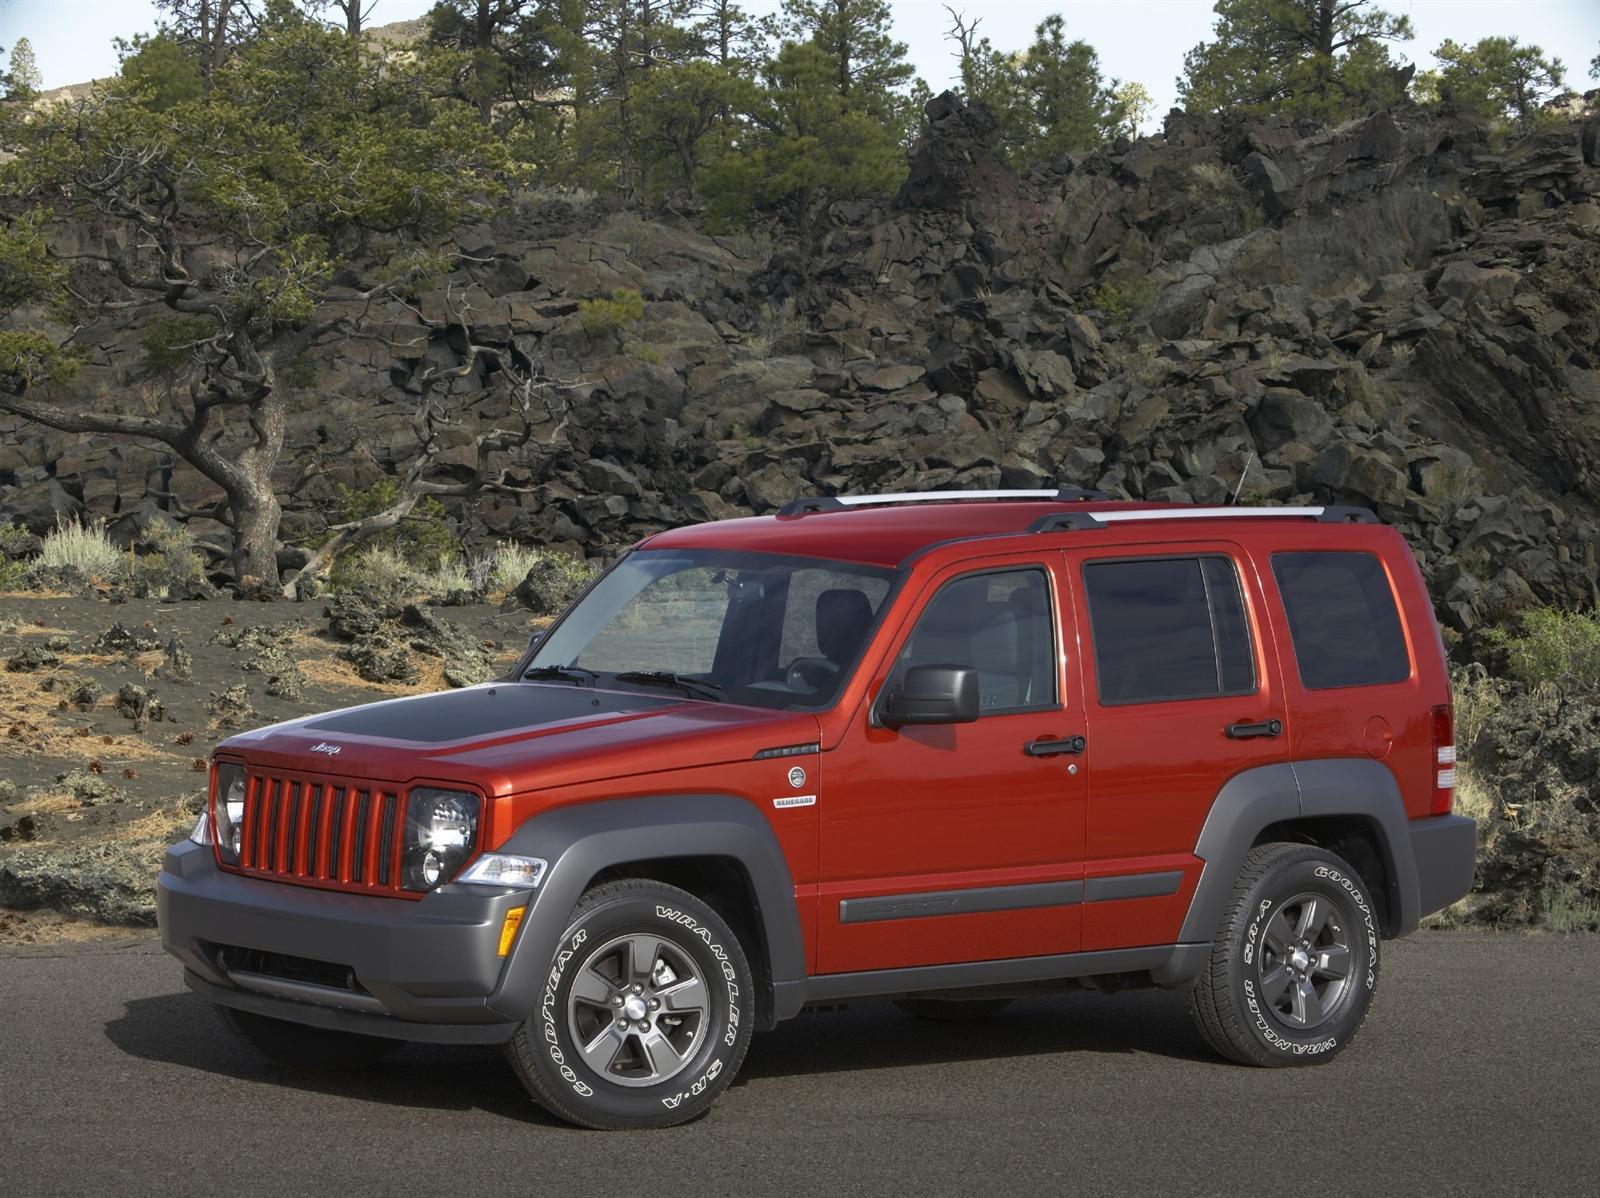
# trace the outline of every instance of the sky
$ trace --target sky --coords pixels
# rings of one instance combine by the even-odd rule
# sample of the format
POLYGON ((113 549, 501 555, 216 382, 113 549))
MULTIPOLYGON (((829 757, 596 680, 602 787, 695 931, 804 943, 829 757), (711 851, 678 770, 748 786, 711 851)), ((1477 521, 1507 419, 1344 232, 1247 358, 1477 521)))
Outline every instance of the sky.
MULTIPOLYGON (((1156 119, 1173 105, 1184 52, 1209 35, 1213 21, 1212 0, 950 0, 953 7, 980 21, 979 32, 1000 49, 1019 49, 1031 42, 1033 26, 1052 12, 1065 15, 1069 36, 1083 38, 1096 47, 1106 76, 1142 81, 1154 98, 1156 119)), ((1431 53, 1446 37, 1469 44, 1485 36, 1515 34, 1565 61, 1569 86, 1581 92, 1598 85, 1587 77, 1588 64, 1600 48, 1600 0, 1388 0, 1384 7, 1410 16, 1418 36, 1395 51, 1425 70, 1434 64, 1431 53)), ((32 43, 46 89, 112 74, 118 62, 112 40, 152 29, 156 11, 150 0, 0 0, 0 45, 8 49, 23 35, 32 43)), ((907 44, 912 62, 936 93, 955 83, 955 63, 944 35, 951 22, 940 0, 891 0, 896 36, 907 44)), ((416 17, 427 11, 433 0, 378 0, 369 22, 379 24, 416 17)), ((745 7, 754 14, 779 8, 778 0, 749 0, 745 7)))

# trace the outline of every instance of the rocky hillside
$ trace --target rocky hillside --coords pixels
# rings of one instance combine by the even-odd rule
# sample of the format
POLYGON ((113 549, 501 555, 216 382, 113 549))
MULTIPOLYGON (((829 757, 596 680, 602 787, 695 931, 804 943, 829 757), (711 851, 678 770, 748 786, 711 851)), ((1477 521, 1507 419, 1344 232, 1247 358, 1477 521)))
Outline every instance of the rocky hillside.
MULTIPOLYGON (((594 558, 664 525, 770 509, 801 493, 1064 483, 1157 500, 1363 503, 1406 531, 1434 590, 1454 658, 1494 660, 1486 631, 1532 606, 1594 607, 1600 589, 1600 119, 1593 116, 1500 145, 1482 128, 1401 110, 1332 129, 1171 116, 1162 135, 1040 165, 1019 178, 992 155, 989 114, 945 96, 935 100, 907 182, 892 203, 836 205, 821 244, 802 248, 761 235, 711 236, 690 213, 647 217, 567 196, 525 196, 456 238, 469 266, 295 370, 295 411, 278 482, 287 507, 283 564, 295 564, 356 490, 401 472, 417 451, 412 421, 425 378, 450 374, 441 464, 464 475, 473 465, 472 437, 511 411, 511 393, 473 346, 495 346, 545 379, 550 415, 509 465, 509 489, 449 509, 469 549, 505 539, 573 547, 594 558)), ((1538 922, 1542 888, 1558 887, 1600 911, 1600 761, 1593 706, 1494 685, 1499 714, 1485 717, 1480 769, 1518 791, 1491 832, 1482 918, 1538 922)), ((193 470, 133 441, 54 433, 0 419, 0 512, 42 532, 74 512, 107 519, 115 536, 131 537, 142 514, 197 509, 218 497, 193 470)), ((153 404, 173 381, 138 323, 87 331, 100 350, 77 384, 94 403, 153 404)), ((372 280, 350 271, 348 308, 372 280)))
MULTIPOLYGON (((550 454, 527 452, 510 477, 528 490, 482 499, 454 514, 469 545, 503 537, 579 546, 595 556, 665 524, 769 508, 803 492, 1064 482, 1157 499, 1333 500, 1369 504, 1412 536, 1450 627, 1466 634, 1529 603, 1592 604, 1597 586, 1595 518, 1600 502, 1600 120, 1567 125, 1499 149, 1479 129, 1389 113, 1331 130, 1170 118, 1164 135, 1044 165, 1019 179, 987 152, 988 116, 946 97, 935 101, 906 186, 890 205, 837 205, 824 244, 811 250, 704 233, 683 217, 653 219, 559 198, 524 198, 457 239, 473 264, 411 307, 306 362, 280 481, 290 512, 285 547, 318 534, 337 485, 366 486, 415 455, 411 419, 423 372, 465 362, 468 342, 514 347, 564 387, 552 392, 570 410, 550 454), (642 293, 642 317, 579 308, 620 288, 642 293)), ((49 432, 0 422, 0 510, 41 531, 78 510, 127 528, 140 512, 216 498, 189 468, 135 442, 49 432)), ((140 327, 98 331, 105 346, 77 385, 109 402, 151 403, 168 383, 171 366, 153 366, 140 327)), ((473 365, 451 383, 463 471, 474 428, 506 412, 486 366, 473 365)))

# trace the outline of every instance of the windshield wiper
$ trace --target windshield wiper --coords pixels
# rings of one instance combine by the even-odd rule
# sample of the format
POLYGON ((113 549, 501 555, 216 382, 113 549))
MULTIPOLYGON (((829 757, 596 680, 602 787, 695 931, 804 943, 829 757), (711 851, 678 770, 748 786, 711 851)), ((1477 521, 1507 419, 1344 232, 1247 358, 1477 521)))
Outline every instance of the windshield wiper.
POLYGON ((529 668, 522 676, 522 680, 549 680, 566 681, 593 686, 598 678, 598 674, 594 671, 574 666, 545 665, 529 668))
POLYGON ((714 683, 690 678, 668 671, 652 670, 648 671, 624 671, 613 675, 616 681, 647 685, 676 687, 692 697, 698 697, 721 702, 723 687, 714 683))

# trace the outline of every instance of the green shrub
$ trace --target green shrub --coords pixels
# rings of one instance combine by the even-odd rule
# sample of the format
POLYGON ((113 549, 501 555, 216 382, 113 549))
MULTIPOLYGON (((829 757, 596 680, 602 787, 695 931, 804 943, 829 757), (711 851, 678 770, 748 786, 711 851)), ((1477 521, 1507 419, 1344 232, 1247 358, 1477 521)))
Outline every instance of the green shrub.
POLYGON ((1521 634, 1513 634, 1504 629, 1492 629, 1488 639, 1506 652, 1508 665, 1513 675, 1528 686, 1549 685, 1565 696, 1600 694, 1600 612, 1578 612, 1547 608, 1526 610, 1521 616, 1521 634))
POLYGON ((1085 293, 1082 308, 1101 311, 1111 323, 1124 323, 1147 316, 1154 306, 1159 289, 1153 277, 1144 276, 1124 284, 1110 279, 1098 284, 1085 293))
POLYGON ((579 322, 584 331, 592 335, 631 328, 644 314, 644 299, 637 289, 618 288, 613 290, 609 298, 594 298, 581 301, 579 305, 579 322))
MULTIPOLYGON (((391 551, 403 559, 413 574, 426 574, 457 553, 457 539, 450 527, 444 505, 431 496, 423 496, 397 526, 363 539, 360 543, 360 549, 375 548, 391 551)), ((337 486, 334 504, 337 514, 334 523, 354 522, 379 513, 391 507, 400 498, 400 481, 392 476, 383 476, 367 488, 352 488, 341 484, 337 486)), ((345 572, 337 562, 332 572, 335 583, 339 583, 345 572)), ((353 576, 346 581, 360 581, 353 576)))
POLYGON ((15 523, 9 523, 0 527, 0 557, 9 558, 17 558, 25 556, 30 550, 32 545, 32 534, 26 527, 15 523))
POLYGON ((25 590, 29 585, 29 563, 21 560, 13 560, 0 557, 0 592, 9 592, 25 590))
POLYGON ((205 340, 215 329, 215 322, 206 317, 179 315, 157 318, 149 323, 141 340, 145 367, 154 371, 168 371, 182 366, 189 361, 199 343, 205 340))
POLYGON ((1575 882, 1563 882, 1553 887, 1544 896, 1544 910, 1538 923, 1548 930, 1560 933, 1576 933, 1600 931, 1600 900, 1586 897, 1575 882))
POLYGON ((38 564, 44 568, 70 567, 81 571, 86 577, 104 579, 115 577, 124 567, 123 553, 110 540, 106 533, 103 520, 96 520, 85 526, 76 516, 70 521, 63 521, 43 539, 43 548, 38 564))

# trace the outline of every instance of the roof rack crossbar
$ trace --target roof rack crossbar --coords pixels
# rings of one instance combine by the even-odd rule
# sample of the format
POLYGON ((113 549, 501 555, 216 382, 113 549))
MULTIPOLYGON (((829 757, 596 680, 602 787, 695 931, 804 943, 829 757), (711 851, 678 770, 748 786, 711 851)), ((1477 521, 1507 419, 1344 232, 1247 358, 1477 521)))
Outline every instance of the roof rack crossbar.
POLYGON ((1205 507, 1072 512, 1048 515, 1032 523, 1027 530, 1032 533, 1042 533, 1103 528, 1114 523, 1190 519, 1263 518, 1310 519, 1325 523, 1379 523, 1371 509, 1353 506, 1306 506, 1302 507, 1205 507))
POLYGON ((1070 486, 1047 489, 1015 489, 906 492, 871 495, 825 496, 794 499, 779 509, 778 516, 795 516, 832 511, 838 511, 857 506, 880 506, 928 502, 945 502, 967 500, 1023 500, 1069 502, 1101 501, 1111 499, 1105 492, 1070 486))

